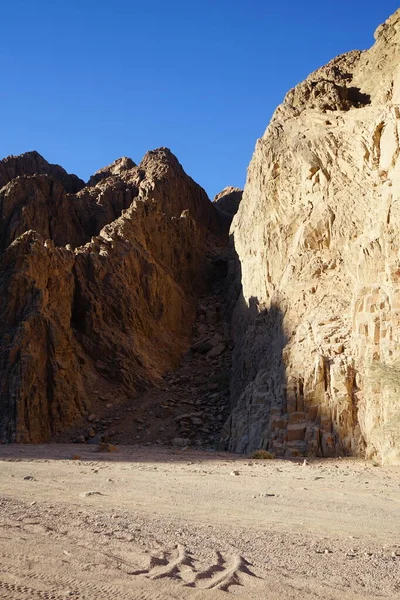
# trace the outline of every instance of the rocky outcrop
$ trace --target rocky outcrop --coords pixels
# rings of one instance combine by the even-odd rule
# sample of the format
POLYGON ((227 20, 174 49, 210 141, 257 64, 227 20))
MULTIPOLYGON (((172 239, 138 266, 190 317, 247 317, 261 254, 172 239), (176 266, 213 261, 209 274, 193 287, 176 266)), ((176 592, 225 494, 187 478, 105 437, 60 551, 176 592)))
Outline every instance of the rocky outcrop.
POLYGON ((228 186, 214 197, 213 202, 217 209, 222 212, 232 217, 237 213, 243 194, 243 190, 239 188, 228 186))
MULTIPOLYGON (((219 237, 220 217, 205 193, 184 171, 175 157, 165 148, 147 154, 138 168, 130 159, 124 159, 103 170, 97 181, 75 193, 67 193, 64 183, 49 173, 39 175, 25 174, 19 169, 0 166, 8 175, 0 191, 1 225, 0 282, 2 300, 0 310, 0 441, 43 442, 97 407, 102 398, 117 398, 121 403, 157 381, 165 371, 174 367, 190 344, 192 323, 195 317, 197 295, 204 289, 208 266, 206 251, 210 244, 223 244, 219 237)), ((21 165, 24 161, 17 158, 14 164, 21 165)), ((39 166, 47 161, 37 159, 39 166)))
POLYGON ((89 178, 88 185, 91 186, 96 185, 100 181, 109 177, 113 175, 120 176, 122 179, 124 175, 130 175, 137 165, 128 157, 121 157, 115 161, 110 165, 103 168, 99 170, 93 175, 89 178))
POLYGON ((85 243, 93 236, 98 234, 103 226, 119 217, 122 211, 130 206, 132 200, 138 193, 137 186, 128 186, 118 178, 111 178, 93 188, 85 188, 76 194, 67 194, 62 184, 47 175, 17 177, 0 190, 0 248, 4 249, 21 234, 31 229, 54 241, 56 245, 69 245, 76 247, 85 243))
POLYGON ((360 454, 390 462, 400 460, 400 378, 396 376, 400 359, 400 236, 399 188, 400 184, 400 10, 376 31, 376 44, 369 50, 341 55, 289 92, 257 145, 249 169, 243 199, 230 230, 240 264, 241 293, 234 314, 236 338, 232 386, 234 409, 224 428, 223 439, 227 448, 241 452, 264 447, 281 456, 360 454))
POLYGON ((192 218, 203 227, 215 233, 220 233, 222 224, 221 216, 209 200, 205 191, 188 176, 184 172, 176 157, 166 147, 147 153, 138 167, 146 173, 146 178, 141 182, 140 187, 144 194, 149 195, 160 207, 165 213, 178 217, 184 212, 192 218), (185 176, 185 187, 179 186, 179 181, 185 176))
POLYGON ((39 174, 50 175, 52 179, 62 184, 66 192, 75 193, 84 187, 84 182, 75 175, 68 174, 63 168, 58 165, 48 163, 37 151, 31 151, 18 156, 10 156, 0 161, 0 189, 12 180, 20 176, 38 175, 39 174))

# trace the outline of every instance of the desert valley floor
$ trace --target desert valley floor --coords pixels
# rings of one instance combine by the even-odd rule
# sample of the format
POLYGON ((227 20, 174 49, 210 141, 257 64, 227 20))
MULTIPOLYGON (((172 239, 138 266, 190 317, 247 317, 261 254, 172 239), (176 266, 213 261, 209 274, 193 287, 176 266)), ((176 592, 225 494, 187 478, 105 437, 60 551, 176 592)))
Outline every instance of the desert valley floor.
POLYGON ((0 597, 9 600, 41 599, 120 600, 220 599, 234 597, 252 600, 305 599, 331 599, 400 598, 400 467, 380 467, 356 459, 258 460, 215 451, 137 446, 121 446, 112 454, 97 452, 96 446, 75 445, 0 446, 0 597))

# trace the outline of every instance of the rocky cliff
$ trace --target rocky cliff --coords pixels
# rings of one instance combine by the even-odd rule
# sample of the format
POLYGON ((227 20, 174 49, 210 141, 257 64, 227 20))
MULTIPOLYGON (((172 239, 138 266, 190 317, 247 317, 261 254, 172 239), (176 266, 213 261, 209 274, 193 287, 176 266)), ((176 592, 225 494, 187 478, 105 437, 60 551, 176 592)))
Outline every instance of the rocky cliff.
POLYGON ((78 192, 85 186, 84 182, 75 175, 68 174, 63 168, 58 165, 48 163, 38 152, 34 151, 25 153, 19 156, 10 156, 0 161, 0 189, 10 181, 20 176, 39 175, 39 174, 50 175, 52 179, 61 183, 66 191, 72 193, 78 192))
POLYGON ((239 188, 228 186, 214 197, 213 202, 217 209, 221 212, 232 217, 235 215, 238 210, 243 194, 243 190, 239 188))
POLYGON ((169 442, 179 433, 179 441, 215 443, 223 422, 221 446, 241 453, 263 448, 284 456, 362 455, 393 463, 400 459, 400 19, 399 10, 375 32, 376 43, 369 51, 354 51, 336 58, 289 92, 257 145, 250 165, 244 195, 238 188, 225 188, 211 203, 203 189, 187 176, 177 159, 165 147, 148 153, 138 166, 126 156, 93 174, 87 184, 33 152, 0 161, 0 441, 43 442, 73 424, 83 428, 85 439, 100 437, 115 417, 103 419, 104 406, 120 420, 120 405, 129 415, 116 440, 141 439, 142 430, 155 443, 169 442), (231 252, 225 248, 230 221, 231 252), (155 416, 163 421, 162 428, 151 426, 155 416), (227 392, 232 353, 230 400, 227 392), (214 272, 213 286, 207 284, 214 272))
POLYGON ((190 344, 192 323, 195 317, 197 295, 204 289, 209 266, 206 254, 210 246, 221 244, 222 219, 203 190, 189 177, 169 150, 161 148, 146 155, 138 167, 129 159, 121 159, 95 174, 86 185, 57 166, 50 165, 35 152, 0 161, 0 441, 42 442, 93 410, 106 398, 134 399, 137 393, 158 380, 163 372, 174 367, 190 344))
POLYGON ((242 284, 233 319, 236 336, 232 389, 234 407, 222 433, 226 447, 241 452, 263 447, 283 456, 313 455, 363 454, 389 461, 400 460, 400 335, 400 62, 400 10, 390 18, 376 30, 374 46, 366 52, 354 51, 338 57, 289 92, 257 145, 250 165, 244 195, 230 231, 241 267, 236 274, 242 284))

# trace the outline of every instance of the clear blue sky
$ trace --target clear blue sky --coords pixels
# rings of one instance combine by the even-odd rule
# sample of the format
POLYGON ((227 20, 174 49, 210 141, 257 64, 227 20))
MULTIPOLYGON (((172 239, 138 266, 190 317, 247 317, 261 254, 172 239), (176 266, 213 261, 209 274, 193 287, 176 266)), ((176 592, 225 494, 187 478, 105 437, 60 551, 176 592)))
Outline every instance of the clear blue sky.
POLYGON ((274 110, 289 89, 336 55, 355 48, 363 49, 372 45, 374 29, 399 7, 400 3, 389 0, 282 1, 254 0, 108 0, 12 0, 1 5, 0 157, 35 149, 51 162, 58 163, 86 180, 97 169, 126 154, 138 163, 147 150, 162 146, 170 147, 189 174, 205 188, 211 197, 227 185, 244 186, 247 167, 257 138, 262 135, 274 110))

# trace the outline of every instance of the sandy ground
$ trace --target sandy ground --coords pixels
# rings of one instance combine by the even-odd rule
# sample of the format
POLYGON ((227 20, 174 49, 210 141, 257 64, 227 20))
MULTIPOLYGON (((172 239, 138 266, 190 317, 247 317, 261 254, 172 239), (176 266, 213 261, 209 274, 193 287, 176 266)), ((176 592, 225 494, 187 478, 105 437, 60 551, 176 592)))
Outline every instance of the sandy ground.
POLYGON ((116 454, 104 454, 87 445, 44 445, 40 446, 0 446, 0 597, 9 600, 42 599, 119 600, 222 599, 230 596, 246 599, 331 599, 400 598, 400 467, 378 467, 354 459, 312 461, 304 467, 301 461, 276 460, 257 461, 223 453, 190 450, 178 451, 149 447, 120 447, 116 454))

